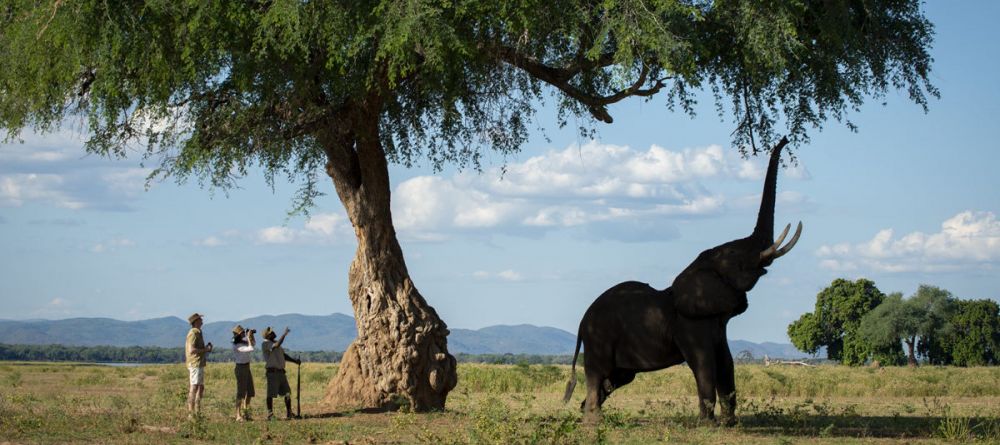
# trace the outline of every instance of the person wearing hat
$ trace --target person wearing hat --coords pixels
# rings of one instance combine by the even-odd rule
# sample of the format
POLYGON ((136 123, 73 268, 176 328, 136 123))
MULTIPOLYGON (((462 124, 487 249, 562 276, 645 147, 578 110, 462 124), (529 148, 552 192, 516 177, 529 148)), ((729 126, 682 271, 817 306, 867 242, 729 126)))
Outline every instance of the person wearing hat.
POLYGON ((236 421, 243 421, 248 420, 249 414, 250 400, 255 396, 255 392, 250 367, 251 355, 254 349, 255 343, 254 333, 257 331, 253 329, 244 329, 240 324, 233 328, 233 348, 235 359, 235 374, 237 383, 236 404, 236 421))
POLYGON ((268 326, 263 333, 264 340, 261 344, 265 361, 267 385, 267 393, 266 404, 268 412, 268 419, 273 419, 273 398, 284 396, 286 411, 286 419, 294 418, 291 408, 291 391, 285 371, 286 360, 300 365, 301 362, 286 354, 281 345, 290 331, 287 326, 280 338, 276 340, 276 333, 268 326))
POLYGON ((205 344, 201 328, 203 324, 202 315, 197 312, 187 318, 191 326, 186 338, 185 348, 186 364, 189 370, 189 392, 187 400, 187 406, 190 417, 200 413, 200 406, 204 391, 204 379, 207 353, 212 352, 213 346, 211 342, 205 344))

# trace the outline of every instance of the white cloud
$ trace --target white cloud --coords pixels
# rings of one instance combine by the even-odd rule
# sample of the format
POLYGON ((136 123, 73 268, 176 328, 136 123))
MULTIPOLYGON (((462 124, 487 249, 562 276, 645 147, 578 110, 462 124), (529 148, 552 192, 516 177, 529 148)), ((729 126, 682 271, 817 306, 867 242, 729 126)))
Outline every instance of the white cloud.
POLYGON ((0 164, 31 163, 52 163, 68 161, 83 157, 85 153, 82 148, 84 141, 84 136, 79 132, 69 129, 62 129, 55 132, 46 134, 28 133, 22 134, 19 141, 0 145, 0 164))
POLYGON ((986 211, 964 211, 943 222, 939 232, 930 234, 914 232, 898 237, 891 228, 878 231, 870 240, 858 244, 843 243, 821 246, 815 253, 822 259, 820 266, 833 271, 846 271, 866 269, 882 272, 935 272, 950 271, 970 267, 991 267, 1000 262, 1000 223, 994 213, 986 211))
POLYGON ((350 224, 346 217, 342 214, 332 213, 315 214, 309 218, 304 225, 306 231, 321 234, 328 237, 341 236, 345 234, 345 229, 350 229, 350 224))
POLYGON ((108 189, 113 192, 128 197, 134 197, 145 190, 146 179, 153 170, 146 168, 123 168, 111 170, 101 174, 101 178, 106 184, 108 189))
POLYGON ((267 227, 269 228, 260 229, 257 233, 257 240, 262 243, 267 244, 285 244, 290 243, 296 239, 295 233, 291 228, 280 226, 267 227))
MULTIPOLYGON (((560 151, 553 150, 520 163, 508 165, 503 179, 487 181, 489 190, 498 195, 517 196, 571 196, 596 199, 606 197, 640 197, 644 198, 677 197, 678 191, 675 185, 702 179, 724 177, 742 179, 759 179, 747 177, 745 171, 759 171, 762 178, 763 168, 745 167, 759 164, 760 160, 744 160, 716 145, 703 148, 673 151, 654 145, 645 151, 592 141, 582 146, 572 146, 560 151)), ((484 177, 497 178, 496 172, 487 172, 484 177)))
POLYGON ((219 238, 215 236, 210 236, 200 240, 194 241, 194 245, 204 247, 218 247, 222 246, 226 244, 226 242, 219 238))
POLYGON ((63 208, 74 209, 84 208, 85 203, 72 197, 64 191, 65 178, 57 174, 44 174, 28 173, 26 174, 15 174, 0 176, 0 206, 20 207, 27 202, 37 201, 46 202, 63 208))
MULTIPOLYGON (((345 215, 338 213, 324 213, 313 215, 303 223, 301 228, 282 226, 274 226, 256 230, 252 236, 253 241, 259 244, 321 244, 350 241, 354 241, 354 233, 353 228, 345 215)), ((223 234, 223 238, 240 238, 240 233, 236 231, 229 231, 223 234)), ((214 247, 203 242, 195 244, 207 247, 214 247)), ((212 239, 217 237, 208 237, 212 239)))
POLYGON ((122 248, 128 248, 135 247, 135 242, 126 238, 116 238, 93 245, 90 249, 91 252, 96 253, 103 253, 116 251, 122 248))
MULTIPOLYGON (((418 176, 400 183, 393 192, 393 213, 396 226, 405 238, 423 240, 441 240, 460 233, 486 229, 516 234, 530 234, 561 228, 583 228, 598 223, 603 226, 601 230, 585 230, 588 237, 603 237, 614 234, 613 224, 652 226, 668 219, 717 215, 731 208, 742 208, 741 202, 753 198, 755 207, 759 202, 759 194, 731 200, 702 186, 699 181, 761 181, 766 167, 766 158, 742 159, 734 152, 715 145, 701 148, 672 151, 655 145, 644 151, 592 141, 586 144, 547 152, 520 162, 508 164, 503 175, 497 168, 479 174, 461 173, 450 177, 418 176)), ((807 201, 800 193, 784 192, 778 200, 798 202, 807 201)), ((671 230, 658 230, 659 236, 675 232, 671 230)))
POLYGON ((497 276, 502 279, 508 281, 519 281, 523 278, 521 274, 513 270, 505 270, 498 273, 497 276))
POLYGON ((482 280, 497 280, 514 282, 523 280, 523 275, 515 270, 509 269, 494 273, 486 271, 477 271, 473 273, 473 277, 482 280))
POLYGON ((60 131, 43 135, 27 134, 23 136, 23 143, 0 143, 0 206, 18 207, 31 202, 71 209, 130 210, 130 203, 136 199, 144 189, 145 179, 151 169, 136 167, 136 162, 111 160, 94 155, 88 155, 83 147, 85 137, 73 131, 60 131))

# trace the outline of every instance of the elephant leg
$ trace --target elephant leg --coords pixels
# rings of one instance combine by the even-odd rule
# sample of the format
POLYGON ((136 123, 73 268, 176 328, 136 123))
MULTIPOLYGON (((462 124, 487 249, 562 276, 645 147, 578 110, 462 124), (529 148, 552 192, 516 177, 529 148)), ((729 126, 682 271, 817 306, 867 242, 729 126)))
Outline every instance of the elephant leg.
POLYGON ((586 381, 587 391, 583 406, 583 415, 584 423, 589 424, 596 424, 600 419, 600 411, 603 395, 603 390, 602 385, 604 377, 591 370, 586 370, 586 381))
POLYGON ((622 387, 630 383, 635 379, 636 373, 632 371, 621 369, 616 369, 612 374, 609 380, 611 385, 613 389, 617 389, 622 387))
POLYGON ((635 372, 621 369, 615 369, 608 378, 604 379, 602 382, 599 400, 599 406, 603 406, 603 404, 608 398, 613 391, 633 381, 636 374, 635 372))
POLYGON ((700 417, 702 420, 715 421, 714 411, 716 400, 716 389, 717 367, 715 349, 710 347, 697 350, 688 361, 694 375, 697 386, 699 401, 700 417))
POLYGON ((720 422, 724 425, 731 426, 736 423, 735 409, 736 411, 736 394, 734 368, 733 359, 727 344, 723 342, 717 353, 717 389, 720 407, 720 422))

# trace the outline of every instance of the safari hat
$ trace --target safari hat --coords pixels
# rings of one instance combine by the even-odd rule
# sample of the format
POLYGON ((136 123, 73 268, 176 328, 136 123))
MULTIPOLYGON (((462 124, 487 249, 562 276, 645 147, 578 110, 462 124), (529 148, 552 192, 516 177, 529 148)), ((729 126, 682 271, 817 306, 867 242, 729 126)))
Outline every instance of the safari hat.
POLYGON ((239 336, 237 335, 242 335, 245 329, 240 325, 238 323, 232 330, 233 334, 239 336))
POLYGON ((270 326, 267 326, 263 332, 263 337, 266 338, 276 335, 275 333, 270 326))
POLYGON ((203 315, 198 313, 194 313, 188 317, 189 324, 193 324, 195 321, 203 318, 203 315))

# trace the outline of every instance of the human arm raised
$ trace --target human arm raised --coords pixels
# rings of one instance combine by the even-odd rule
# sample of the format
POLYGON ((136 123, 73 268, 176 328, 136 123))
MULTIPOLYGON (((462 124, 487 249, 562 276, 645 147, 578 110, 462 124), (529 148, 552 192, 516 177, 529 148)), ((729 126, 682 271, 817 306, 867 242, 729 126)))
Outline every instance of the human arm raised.
POLYGON ((274 347, 280 347, 283 343, 283 342, 290 330, 287 326, 283 333, 277 341, 275 342, 274 347))

